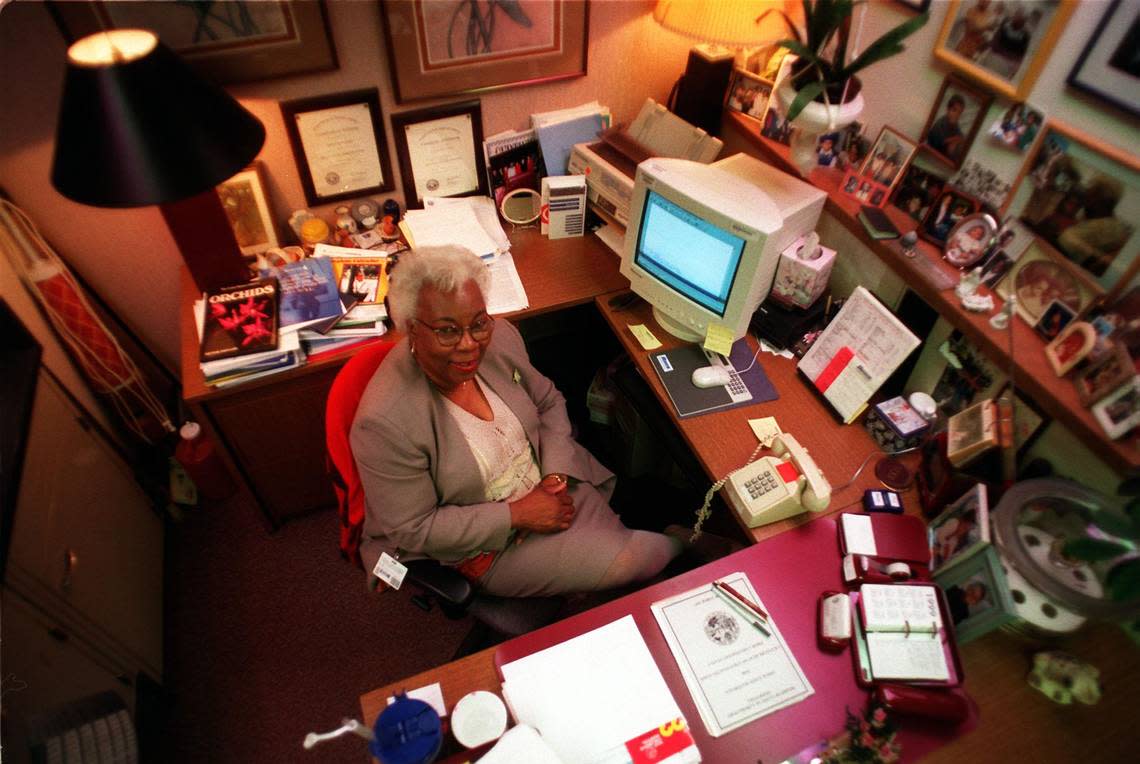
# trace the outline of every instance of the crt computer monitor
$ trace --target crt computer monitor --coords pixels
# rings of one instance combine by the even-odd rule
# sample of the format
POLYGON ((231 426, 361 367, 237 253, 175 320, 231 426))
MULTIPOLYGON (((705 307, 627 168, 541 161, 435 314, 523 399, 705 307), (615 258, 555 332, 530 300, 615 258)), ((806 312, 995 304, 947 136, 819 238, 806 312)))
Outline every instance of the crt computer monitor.
POLYGON ((685 341, 702 341, 711 321, 730 329, 734 340, 744 337, 753 313, 769 292, 779 258, 779 248, 786 240, 783 217, 776 203, 758 186, 720 167, 679 159, 654 158, 643 161, 637 169, 620 271, 630 280, 632 290, 652 305, 655 317, 664 329, 685 341))

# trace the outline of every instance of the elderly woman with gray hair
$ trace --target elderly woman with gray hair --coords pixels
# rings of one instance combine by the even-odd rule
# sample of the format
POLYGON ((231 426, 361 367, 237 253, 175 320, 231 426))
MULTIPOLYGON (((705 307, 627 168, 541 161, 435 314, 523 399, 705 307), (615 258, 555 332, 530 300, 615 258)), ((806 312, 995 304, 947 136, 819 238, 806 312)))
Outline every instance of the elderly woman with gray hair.
POLYGON ((519 332, 508 321, 495 321, 486 311, 488 272, 479 258, 459 248, 422 248, 402 256, 390 276, 388 303, 394 321, 407 337, 385 359, 364 392, 351 432, 351 442, 365 491, 366 509, 361 555, 370 570, 384 551, 403 561, 429 557, 454 566, 488 593, 504 596, 533 596, 613 588, 652 577, 683 549, 681 542, 669 536, 626 528, 608 505, 615 477, 572 439, 564 398, 550 381, 532 366, 519 332))

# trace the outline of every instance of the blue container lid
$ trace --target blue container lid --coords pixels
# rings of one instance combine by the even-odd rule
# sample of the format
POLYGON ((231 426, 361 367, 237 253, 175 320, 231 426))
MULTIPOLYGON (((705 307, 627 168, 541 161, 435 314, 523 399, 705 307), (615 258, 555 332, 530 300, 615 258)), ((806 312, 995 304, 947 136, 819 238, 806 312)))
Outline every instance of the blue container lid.
POLYGON ((439 752, 443 740, 440 717, 431 705, 418 699, 408 698, 405 693, 397 694, 395 701, 379 714, 373 728, 374 738, 369 747, 372 754, 384 764, 428 764, 433 761, 439 752))

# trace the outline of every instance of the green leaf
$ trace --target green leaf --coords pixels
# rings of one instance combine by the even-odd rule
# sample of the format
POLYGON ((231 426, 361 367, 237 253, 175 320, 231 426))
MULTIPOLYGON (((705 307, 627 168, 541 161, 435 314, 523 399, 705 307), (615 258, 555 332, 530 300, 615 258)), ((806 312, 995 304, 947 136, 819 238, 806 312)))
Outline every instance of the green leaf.
POLYGON ((789 122, 795 119, 806 106, 810 103, 823 91, 824 83, 818 79, 811 82, 799 89, 796 97, 790 106, 786 117, 789 122))
POLYGON ((1130 601, 1140 595, 1140 559, 1130 559, 1112 568, 1105 579, 1112 599, 1116 601, 1130 601))
POLYGON ((1097 509, 1090 512, 1092 523, 1103 532, 1122 539, 1131 539, 1140 538, 1140 534, 1137 534, 1137 528, 1133 518, 1105 509, 1097 509))
POLYGON ((1095 562, 1108 560, 1130 551, 1127 547, 1120 543, 1098 539, 1085 537, 1068 541, 1063 545, 1063 554, 1069 558, 1089 562, 1095 562))

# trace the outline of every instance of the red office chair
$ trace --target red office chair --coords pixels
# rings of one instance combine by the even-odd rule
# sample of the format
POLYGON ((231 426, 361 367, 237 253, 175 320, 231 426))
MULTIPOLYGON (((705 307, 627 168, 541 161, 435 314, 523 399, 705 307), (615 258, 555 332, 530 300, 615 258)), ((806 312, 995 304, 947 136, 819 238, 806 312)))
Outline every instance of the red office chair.
MULTIPOLYGON (((382 340, 358 353, 346 363, 333 382, 326 404, 326 442, 329 460, 329 470, 338 499, 338 512, 341 520, 340 543, 341 554, 360 568, 364 568, 359 551, 365 514, 364 492, 351 448, 350 431, 363 392, 395 342, 382 340)), ((461 654, 481 648, 497 637, 516 636, 552 622, 563 604, 562 598, 504 598, 483 594, 456 570, 432 560, 415 560, 407 563, 408 572, 405 580, 424 592, 411 598, 423 610, 430 610, 433 599, 448 617, 457 619, 469 614, 496 634, 487 634, 474 630, 460 649, 461 654)))

